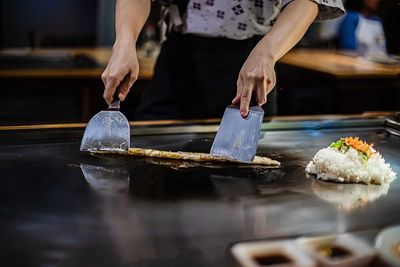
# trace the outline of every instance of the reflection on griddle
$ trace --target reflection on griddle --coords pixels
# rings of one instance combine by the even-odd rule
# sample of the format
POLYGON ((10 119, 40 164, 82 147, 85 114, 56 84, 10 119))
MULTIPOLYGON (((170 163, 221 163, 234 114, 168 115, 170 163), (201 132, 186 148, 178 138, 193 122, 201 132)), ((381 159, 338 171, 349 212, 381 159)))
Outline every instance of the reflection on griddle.
POLYGON ((101 208, 102 220, 108 227, 108 230, 114 244, 116 252, 124 263, 130 263, 142 259, 152 258, 156 256, 152 248, 143 246, 146 234, 145 227, 134 210, 130 212, 130 200, 128 192, 129 186, 129 174, 127 170, 123 168, 116 168, 90 165, 88 164, 81 164, 80 166, 86 180, 89 184, 101 197, 98 202, 101 208), (140 257, 131 252, 135 251, 140 257))
POLYGON ((92 188, 99 192, 104 193, 117 193, 126 191, 129 187, 129 174, 126 170, 118 168, 119 169, 113 168, 108 168, 86 164, 81 164, 80 167, 84 176, 86 180, 92 188))
POLYGON ((81 164, 77 166, 82 169, 85 179, 94 190, 101 193, 115 193, 128 192, 132 198, 147 199, 158 199, 169 200, 198 197, 205 198, 235 197, 247 195, 252 195, 257 192, 256 184, 260 182, 264 183, 278 179, 282 179, 282 171, 275 173, 280 169, 272 169, 263 167, 240 165, 225 163, 218 164, 212 163, 203 163, 174 160, 151 158, 137 158, 134 160, 116 155, 104 157, 97 155, 95 156, 106 160, 102 166, 96 166, 88 164, 81 164))
POLYGON ((335 204, 341 209, 348 211, 366 206, 367 204, 376 200, 385 195, 387 195, 390 185, 385 183, 381 185, 348 184, 340 184, 320 181, 313 179, 311 186, 312 189, 315 194, 322 199, 335 204))

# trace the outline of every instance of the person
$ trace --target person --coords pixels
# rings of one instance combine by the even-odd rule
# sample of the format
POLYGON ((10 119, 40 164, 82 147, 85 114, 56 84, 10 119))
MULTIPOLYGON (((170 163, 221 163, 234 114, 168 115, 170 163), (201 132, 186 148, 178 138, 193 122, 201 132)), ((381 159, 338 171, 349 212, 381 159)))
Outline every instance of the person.
MULTIPOLYGON (((298 42, 315 19, 321 20, 335 18, 345 13, 341 0, 171 0, 166 2, 167 11, 165 20, 168 26, 167 38, 163 43, 154 71, 154 75, 150 87, 146 90, 140 107, 135 118, 139 120, 174 119, 187 119, 221 117, 227 105, 231 103, 240 105, 240 114, 246 118, 252 98, 259 106, 267 103, 267 96, 275 86, 276 79, 274 68, 276 62, 298 42)), ((151 0, 116 0, 116 38, 113 48, 113 52, 108 64, 102 75, 104 86, 104 98, 109 105, 116 91, 121 102, 126 98, 131 87, 137 79, 139 70, 135 43, 149 13, 151 0)))
POLYGON ((349 10, 340 25, 338 33, 339 48, 341 49, 353 51, 362 56, 373 56, 386 55, 386 48, 384 32, 380 18, 377 16, 380 0, 353 0, 351 1, 347 0, 346 4, 349 10))

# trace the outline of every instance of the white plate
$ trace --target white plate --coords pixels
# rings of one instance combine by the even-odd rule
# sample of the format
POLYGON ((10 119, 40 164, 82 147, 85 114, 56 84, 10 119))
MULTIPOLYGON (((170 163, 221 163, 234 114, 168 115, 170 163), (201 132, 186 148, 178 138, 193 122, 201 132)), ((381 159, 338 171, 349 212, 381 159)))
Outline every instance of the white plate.
POLYGON ((297 242, 301 248, 313 258, 319 262, 319 266, 326 267, 351 267, 355 266, 360 267, 367 266, 372 261, 376 254, 372 247, 362 240, 350 234, 340 234, 342 235, 321 236, 317 237, 301 238, 297 240, 297 242), (332 258, 320 255, 319 248, 324 246, 329 247, 336 247, 340 248, 344 251, 348 252, 348 255, 344 257, 332 258))
POLYGON ((398 226, 390 227, 383 230, 379 233, 375 241, 375 247, 379 253, 381 257, 385 262, 394 266, 400 266, 400 225, 398 226))
POLYGON ((290 260, 286 262, 270 265, 267 266, 286 267, 316 267, 316 264, 314 260, 300 250, 300 248, 296 246, 296 243, 289 240, 281 240, 277 241, 260 241, 243 243, 235 244, 231 249, 231 251, 236 260, 240 263, 240 266, 247 267, 259 267, 264 266, 257 262, 256 258, 258 258, 279 255, 285 258, 290 260))

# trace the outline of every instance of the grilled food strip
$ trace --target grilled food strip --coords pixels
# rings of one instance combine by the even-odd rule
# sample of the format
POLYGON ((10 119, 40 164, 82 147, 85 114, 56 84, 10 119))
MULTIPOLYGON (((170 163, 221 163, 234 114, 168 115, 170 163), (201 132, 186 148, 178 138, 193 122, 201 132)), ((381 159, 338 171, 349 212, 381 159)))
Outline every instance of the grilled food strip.
MULTIPOLYGON (((243 163, 234 161, 227 158, 215 156, 205 153, 185 152, 181 151, 175 152, 159 150, 139 148, 130 148, 128 151, 128 155, 144 157, 159 158, 181 160, 200 162, 216 162, 237 163, 249 165, 253 165, 275 167, 279 167, 281 163, 278 161, 265 157, 256 156, 252 163, 243 163)), ((107 154, 113 152, 103 151, 96 151, 95 154, 107 154)), ((117 153, 120 154, 126 154, 124 153, 117 153)))
MULTIPOLYGON (((131 155, 148 157, 163 158, 181 160, 186 160, 200 162, 236 162, 229 159, 222 157, 214 156, 210 154, 204 153, 184 152, 182 151, 174 152, 158 150, 138 148, 130 148, 127 152, 131 155)), ((271 159, 266 157, 262 157, 256 156, 252 163, 249 164, 257 165, 280 166, 280 162, 271 159)))

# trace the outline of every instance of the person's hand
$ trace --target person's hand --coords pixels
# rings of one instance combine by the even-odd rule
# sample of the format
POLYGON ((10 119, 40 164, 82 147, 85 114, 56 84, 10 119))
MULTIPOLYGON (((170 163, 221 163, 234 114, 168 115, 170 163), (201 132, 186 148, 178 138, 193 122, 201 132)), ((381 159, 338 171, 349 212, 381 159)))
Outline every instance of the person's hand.
POLYGON ((113 96, 118 89, 118 98, 122 101, 124 101, 130 89, 138 77, 139 67, 136 49, 134 42, 116 43, 113 48, 113 52, 108 64, 101 76, 105 87, 103 96, 106 101, 110 106, 113 100, 113 96))
POLYGON ((274 68, 275 62, 263 46, 256 46, 250 54, 241 69, 237 82, 237 93, 232 102, 234 104, 240 102, 240 112, 242 117, 246 117, 248 114, 250 102, 253 94, 255 94, 255 99, 260 106, 267 102, 267 94, 274 88, 276 81, 276 77, 274 68))

